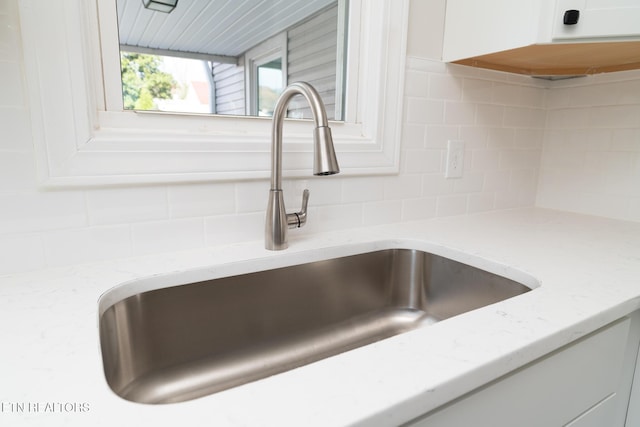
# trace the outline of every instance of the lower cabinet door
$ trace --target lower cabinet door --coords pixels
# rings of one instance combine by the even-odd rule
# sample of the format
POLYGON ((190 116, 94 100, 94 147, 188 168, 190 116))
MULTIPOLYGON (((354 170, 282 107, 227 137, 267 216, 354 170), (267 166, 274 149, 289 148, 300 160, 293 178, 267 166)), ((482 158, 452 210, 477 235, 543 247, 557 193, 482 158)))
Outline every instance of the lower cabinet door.
POLYGON ((616 394, 609 396, 601 402, 581 415, 573 421, 566 425, 569 427, 602 427, 612 425, 612 420, 616 419, 616 411, 618 407, 617 403, 616 394))
POLYGON ((596 426, 623 427, 635 361, 638 349, 638 329, 636 320, 626 317, 470 393, 407 424, 411 426, 448 427, 474 426, 507 427, 550 427, 570 425, 574 427, 596 426))

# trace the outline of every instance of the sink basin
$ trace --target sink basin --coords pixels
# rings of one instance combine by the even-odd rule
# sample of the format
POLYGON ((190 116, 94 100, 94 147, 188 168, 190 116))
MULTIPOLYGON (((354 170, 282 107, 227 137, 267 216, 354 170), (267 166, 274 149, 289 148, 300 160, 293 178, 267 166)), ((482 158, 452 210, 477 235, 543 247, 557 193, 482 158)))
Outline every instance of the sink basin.
POLYGON ((416 250, 404 249, 389 249, 304 264, 187 284, 177 283, 173 286, 139 293, 120 300, 105 308, 100 318, 100 336, 104 369, 107 381, 114 392, 125 399, 145 403, 169 403, 193 399, 282 372, 527 292, 530 288, 520 283, 447 258, 416 250))

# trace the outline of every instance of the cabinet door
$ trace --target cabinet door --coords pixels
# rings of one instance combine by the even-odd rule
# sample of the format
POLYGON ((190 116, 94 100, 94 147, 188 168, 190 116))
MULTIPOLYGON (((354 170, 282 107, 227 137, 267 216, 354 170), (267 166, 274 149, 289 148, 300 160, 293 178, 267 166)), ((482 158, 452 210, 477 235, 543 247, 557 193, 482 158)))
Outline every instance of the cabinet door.
POLYGON ((619 406, 616 402, 616 395, 614 394, 608 397, 597 405, 586 412, 570 423, 565 426, 568 427, 600 427, 612 425, 615 425, 612 420, 619 419, 616 415, 616 411, 619 406))
POLYGON ((541 9, 540 0, 446 0, 445 29, 443 51, 443 61, 453 61, 534 44, 537 40, 538 36, 541 9))
POLYGON ((633 368, 638 347, 637 327, 631 325, 631 319, 625 318, 539 360, 525 367, 420 418, 407 425, 414 427, 458 427, 462 426, 523 427, 560 426, 572 423, 577 427, 597 425, 604 418, 607 427, 623 427, 630 387, 629 367, 633 368))
POLYGON ((636 0, 557 0, 553 29, 553 40, 573 39, 637 37, 640 33, 640 1, 636 0), (575 24, 569 25, 564 24, 565 13, 572 10, 579 11, 579 16, 575 24))

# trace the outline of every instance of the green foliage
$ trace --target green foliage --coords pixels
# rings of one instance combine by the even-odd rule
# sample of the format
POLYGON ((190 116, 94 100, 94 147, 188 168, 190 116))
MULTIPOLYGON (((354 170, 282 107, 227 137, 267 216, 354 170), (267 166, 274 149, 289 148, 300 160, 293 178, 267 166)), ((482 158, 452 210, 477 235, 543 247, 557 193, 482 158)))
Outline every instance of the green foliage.
POLYGON ((273 115, 274 108, 281 91, 276 91, 270 87, 264 86, 259 86, 258 103, 259 115, 269 116, 273 115))
POLYGON ((143 87, 140 92, 140 96, 136 101, 133 108, 137 110, 151 110, 156 108, 153 97, 150 91, 145 87, 143 87))
POLYGON ((149 110, 158 108, 155 104, 154 99, 170 99, 172 96, 172 91, 176 84, 171 74, 161 71, 160 67, 162 60, 159 56, 125 52, 121 52, 121 67, 123 90, 123 100, 125 109, 130 109, 149 110))

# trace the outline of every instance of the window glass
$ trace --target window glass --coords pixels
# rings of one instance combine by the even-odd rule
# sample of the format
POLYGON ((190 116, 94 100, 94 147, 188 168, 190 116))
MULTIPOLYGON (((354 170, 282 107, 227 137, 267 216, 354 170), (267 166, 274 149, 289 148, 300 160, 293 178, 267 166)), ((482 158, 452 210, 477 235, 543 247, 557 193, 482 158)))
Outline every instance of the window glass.
POLYGON ((258 66, 257 68, 258 104, 258 116, 272 116, 277 99, 283 89, 282 58, 277 59, 258 66))

